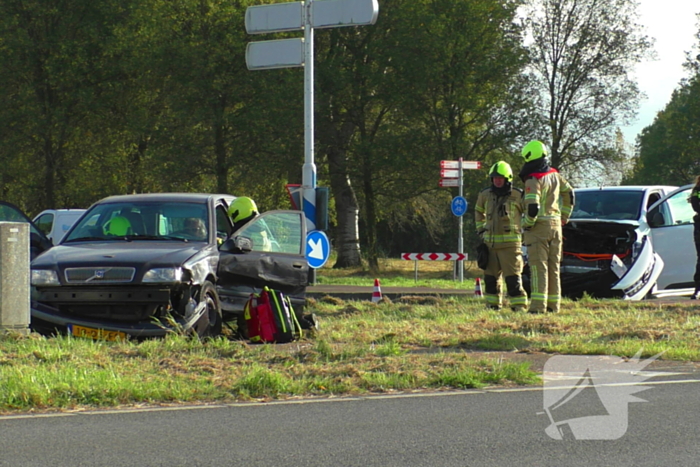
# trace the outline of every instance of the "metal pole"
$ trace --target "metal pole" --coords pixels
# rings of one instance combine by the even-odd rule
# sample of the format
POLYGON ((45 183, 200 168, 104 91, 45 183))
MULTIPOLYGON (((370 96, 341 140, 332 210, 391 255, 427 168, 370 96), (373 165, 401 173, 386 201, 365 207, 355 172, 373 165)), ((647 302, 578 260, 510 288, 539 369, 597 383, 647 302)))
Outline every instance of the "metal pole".
MULTIPOLYGON (((316 166, 314 160, 314 56, 313 52, 314 46, 314 33, 312 25, 312 8, 313 0, 306 0, 305 5, 304 50, 305 57, 304 70, 304 111, 305 123, 304 127, 305 135, 305 157, 302 178, 302 203, 307 225, 307 232, 315 230, 316 214, 316 191, 316 166)), ((309 281, 312 285, 316 283, 316 271, 313 267, 309 270, 309 281)))
MULTIPOLYGON (((459 225, 458 248, 458 253, 461 254, 464 252, 463 241, 463 215, 459 217, 459 225)), ((459 186, 459 196, 463 198, 463 158, 460 156, 458 165, 459 186)), ((460 283, 462 283, 464 279, 464 274, 463 261, 458 259, 458 275, 460 283)))
POLYGON ((418 262, 416 259, 414 262, 414 279, 416 283, 418 280, 418 262))

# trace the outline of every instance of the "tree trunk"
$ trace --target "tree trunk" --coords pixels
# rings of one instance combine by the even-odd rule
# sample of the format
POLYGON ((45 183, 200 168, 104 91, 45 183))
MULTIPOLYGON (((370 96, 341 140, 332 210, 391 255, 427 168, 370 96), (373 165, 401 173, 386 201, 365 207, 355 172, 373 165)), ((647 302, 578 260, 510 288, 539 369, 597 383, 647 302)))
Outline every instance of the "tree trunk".
POLYGON ((226 137, 225 125, 223 121, 223 115, 226 103, 222 96, 219 102, 220 107, 215 110, 216 118, 214 132, 214 142, 216 162, 217 193, 228 193, 228 180, 229 168, 227 164, 225 136, 226 137))
POLYGON ((363 183, 365 199, 365 232, 367 240, 367 256, 369 269, 374 274, 378 272, 379 268, 378 260, 377 241, 376 206, 372 181, 371 158, 367 153, 362 157, 365 161, 363 165, 363 183))
POLYGON ((127 182, 127 192, 132 193, 144 193, 144 177, 143 162, 148 145, 148 143, 145 137, 141 136, 136 147, 132 152, 130 160, 129 175, 130 178, 127 182))
POLYGON ((331 145, 328 154, 331 188, 336 204, 338 226, 335 241, 335 248, 338 254, 334 268, 356 267, 361 265, 358 218, 359 214, 358 202, 347 171, 346 151, 335 145, 331 145))

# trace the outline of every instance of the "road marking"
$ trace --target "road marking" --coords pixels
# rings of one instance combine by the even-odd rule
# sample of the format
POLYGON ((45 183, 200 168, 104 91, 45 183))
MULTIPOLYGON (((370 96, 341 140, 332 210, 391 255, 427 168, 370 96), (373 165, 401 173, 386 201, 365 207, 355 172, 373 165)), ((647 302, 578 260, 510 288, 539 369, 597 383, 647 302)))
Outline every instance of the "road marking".
MULTIPOLYGON (((262 402, 241 402, 225 404, 191 405, 172 407, 154 407, 115 409, 38 414, 24 414, 0 416, 0 422, 7 420, 62 417, 86 415, 119 415, 127 413, 143 413, 159 411, 170 411, 193 410, 268 406, 273 405, 296 405, 321 403, 346 402, 425 397, 437 397, 479 395, 496 393, 530 392, 565 388, 565 386, 545 388, 541 386, 528 386, 530 387, 473 389, 459 391, 455 390, 440 392, 389 394, 345 397, 341 396, 323 398, 288 400, 281 400, 262 402)), ((689 379, 685 380, 657 381, 646 381, 639 383, 605 383, 597 384, 596 387, 611 386, 644 386, 674 384, 700 383, 700 379, 689 379)))

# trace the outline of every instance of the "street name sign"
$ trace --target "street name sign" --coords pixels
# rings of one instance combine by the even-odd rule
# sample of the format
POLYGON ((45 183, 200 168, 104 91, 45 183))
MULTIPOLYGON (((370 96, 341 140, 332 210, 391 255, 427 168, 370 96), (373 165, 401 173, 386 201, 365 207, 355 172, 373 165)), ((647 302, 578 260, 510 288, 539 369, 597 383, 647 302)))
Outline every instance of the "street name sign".
POLYGON ((446 178, 459 178, 460 174, 459 170, 455 169, 454 170, 450 169, 441 169, 440 174, 441 177, 446 178))
POLYGON ((378 15, 378 4, 377 0, 319 0, 312 3, 312 27, 317 29, 347 26, 374 25, 378 15))
POLYGON ((273 69, 304 66, 304 43, 303 38, 288 39, 253 42, 248 43, 246 50, 246 66, 250 70, 273 69))
POLYGON ((459 185, 459 179, 455 178, 446 178, 444 179, 440 179, 439 182, 439 186, 442 187, 458 187, 459 185))
POLYGON ((303 2, 294 2, 265 5, 261 5, 248 7, 246 11, 245 22, 246 32, 249 34, 260 34, 274 32, 301 30, 304 26, 303 12, 304 12, 303 2))
MULTIPOLYGON (((459 161, 453 160, 442 160, 440 164, 441 169, 459 169, 459 161)), ((481 161, 462 161, 462 170, 475 169, 481 169, 481 161)))

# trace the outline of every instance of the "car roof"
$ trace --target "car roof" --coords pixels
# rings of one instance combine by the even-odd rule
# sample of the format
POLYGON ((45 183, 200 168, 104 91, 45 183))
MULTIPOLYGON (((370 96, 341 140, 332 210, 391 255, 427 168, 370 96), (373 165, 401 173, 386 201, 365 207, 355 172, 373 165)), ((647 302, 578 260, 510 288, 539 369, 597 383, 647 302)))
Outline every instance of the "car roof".
POLYGON ((95 203, 98 204, 124 202, 170 202, 174 201, 195 202, 203 203, 212 198, 219 198, 234 199, 235 196, 228 194, 194 193, 148 193, 144 194, 116 195, 105 198, 95 203))
POLYGON ((575 191, 578 192, 603 191, 646 191, 660 189, 664 191, 669 192, 678 188, 677 186, 655 185, 632 185, 628 186, 606 186, 596 187, 576 188, 575 191))

